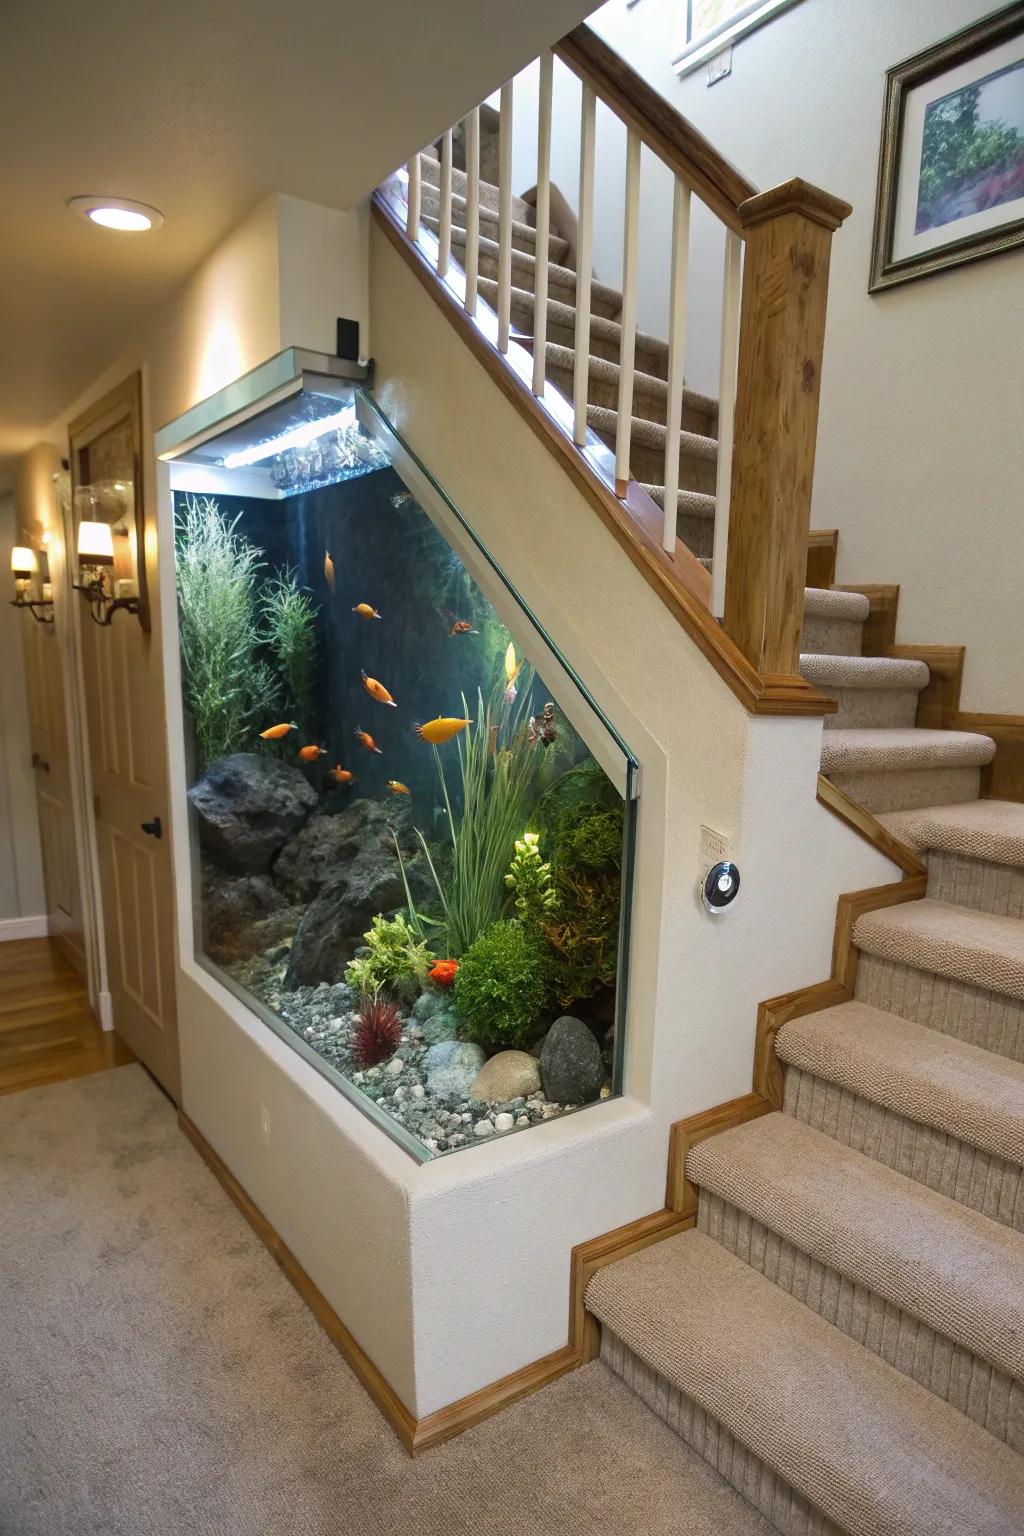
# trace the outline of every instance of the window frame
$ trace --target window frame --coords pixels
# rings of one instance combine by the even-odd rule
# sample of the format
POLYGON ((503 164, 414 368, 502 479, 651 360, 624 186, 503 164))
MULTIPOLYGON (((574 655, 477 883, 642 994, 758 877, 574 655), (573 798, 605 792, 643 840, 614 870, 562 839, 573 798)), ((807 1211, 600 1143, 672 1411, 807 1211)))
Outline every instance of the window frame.
POLYGON ((724 49, 799 2, 799 0, 749 0, 740 12, 722 23, 712 31, 696 39, 691 39, 693 0, 685 0, 686 22, 686 41, 681 51, 672 61, 673 70, 681 78, 693 72, 724 49))

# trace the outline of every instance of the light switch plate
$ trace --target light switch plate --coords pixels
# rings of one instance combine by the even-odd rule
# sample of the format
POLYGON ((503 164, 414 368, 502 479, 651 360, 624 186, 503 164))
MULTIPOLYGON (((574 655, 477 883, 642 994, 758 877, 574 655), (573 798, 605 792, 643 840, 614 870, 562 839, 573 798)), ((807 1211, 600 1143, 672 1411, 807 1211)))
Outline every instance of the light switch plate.
POLYGON ((707 85, 710 86, 716 83, 731 73, 732 65, 732 46, 731 44, 709 60, 707 67, 707 85))

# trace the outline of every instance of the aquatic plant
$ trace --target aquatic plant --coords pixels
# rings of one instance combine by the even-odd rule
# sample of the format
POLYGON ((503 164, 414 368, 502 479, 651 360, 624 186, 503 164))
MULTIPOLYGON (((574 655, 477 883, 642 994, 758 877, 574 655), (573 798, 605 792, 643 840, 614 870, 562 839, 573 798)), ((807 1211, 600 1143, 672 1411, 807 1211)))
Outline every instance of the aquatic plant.
POLYGON ((430 967, 437 961, 411 923, 400 913, 390 919, 380 914, 373 918, 371 928, 364 935, 367 954, 356 956, 348 965, 344 979, 365 997, 375 996, 384 990, 404 994, 425 987, 430 967))
POLYGON ((237 530, 238 516, 230 521, 220 513, 215 499, 187 495, 175 519, 176 562, 183 686, 186 705, 193 722, 197 760, 196 769, 199 773, 214 759, 251 746, 257 725, 272 716, 277 692, 274 676, 259 655, 261 641, 256 583, 263 566, 259 550, 237 530))
POLYGON ((394 1004, 380 997, 375 996, 363 1000, 353 1038, 353 1054, 359 1068, 364 1069, 374 1066, 393 1055, 400 1044, 402 1032, 402 1021, 394 1004))
POLYGON ((482 933, 463 955, 455 981, 454 1000, 461 1023, 460 1035, 487 1047, 515 1047, 530 1043, 541 1031, 543 1011, 550 992, 550 958, 542 937, 516 920, 498 920, 482 933))
POLYGON ((560 1005, 568 1006, 614 983, 617 971, 623 827, 623 809, 620 801, 616 806, 582 803, 568 806, 557 820, 552 865, 552 884, 558 900, 557 909, 541 920, 541 929, 552 951, 553 986, 560 1005))
POLYGON ((278 571, 275 578, 265 584, 260 596, 259 607, 264 627, 263 637, 283 680, 287 709, 308 736, 314 723, 314 691, 316 671, 317 642, 314 606, 307 589, 300 587, 296 572, 286 567, 278 571))
POLYGON ((551 914, 558 904, 558 896, 552 886, 550 864, 542 860, 539 847, 539 834, 529 831, 514 843, 515 851, 509 871, 505 877, 505 885, 514 894, 513 905, 520 920, 528 925, 539 923, 542 917, 551 914))

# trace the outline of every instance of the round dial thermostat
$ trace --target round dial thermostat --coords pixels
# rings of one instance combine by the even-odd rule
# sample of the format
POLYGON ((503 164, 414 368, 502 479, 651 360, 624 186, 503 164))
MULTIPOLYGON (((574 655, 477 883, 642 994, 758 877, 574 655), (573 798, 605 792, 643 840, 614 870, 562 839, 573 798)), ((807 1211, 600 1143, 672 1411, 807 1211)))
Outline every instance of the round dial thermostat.
POLYGON ((706 910, 713 915, 719 915, 734 905, 740 889, 740 874, 736 865, 730 861, 722 861, 715 864, 708 872, 703 881, 701 888, 701 899, 706 910))

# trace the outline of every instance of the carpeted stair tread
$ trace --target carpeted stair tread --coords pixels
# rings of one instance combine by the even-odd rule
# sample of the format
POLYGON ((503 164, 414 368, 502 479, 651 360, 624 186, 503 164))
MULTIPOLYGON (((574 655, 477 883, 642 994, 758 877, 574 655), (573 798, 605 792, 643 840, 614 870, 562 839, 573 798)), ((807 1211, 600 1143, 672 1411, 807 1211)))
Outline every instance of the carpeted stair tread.
MULTIPOLYGON (((666 381, 657 376, 646 373, 638 367, 634 371, 634 405, 645 398, 658 401, 662 417, 669 389, 666 381)), ((599 380, 617 393, 620 379, 619 363, 591 355, 589 359, 589 378, 592 384, 599 380)), ((575 364, 575 355, 573 349, 549 341, 546 345, 546 362, 548 369, 572 374, 575 364)), ((717 421, 717 401, 689 389, 684 389, 682 399, 684 408, 717 421)))
POLYGON ((879 819, 888 830, 901 841, 920 851, 935 850, 955 854, 968 859, 1024 868, 1024 803, 982 799, 973 802, 937 806, 882 815, 879 819))
POLYGON ((958 1140, 1009 1163, 1024 1167, 1024 1065, 857 1000, 787 1021, 775 1038, 778 1058, 808 1075, 843 1088, 904 1118, 956 1136, 958 1140))
MULTIPOLYGON (((664 453, 666 438, 666 429, 664 425, 634 415, 632 419, 631 440, 634 446, 643 446, 664 453)), ((681 430, 679 434, 681 449, 696 458, 715 461, 717 457, 717 442, 714 438, 681 430)), ((617 426, 618 414, 614 409, 597 406, 588 406, 587 420, 592 429, 606 436, 614 438, 617 426)))
POLYGON ((799 670, 805 679, 824 688, 867 690, 919 690, 928 685, 930 674, 927 664, 915 660, 859 655, 843 656, 811 653, 800 655, 799 670))
POLYGON ((587 1288, 587 1308, 635 1353, 691 1398, 849 1536, 1004 1536, 1024 1531, 1024 1460, 921 1387, 895 1371, 701 1233, 690 1230, 598 1271, 587 1288))
POLYGON ((913 728, 897 729, 871 728, 854 728, 827 733, 823 740, 821 770, 824 774, 875 771, 904 771, 932 768, 979 767, 989 763, 995 754, 995 744, 990 737, 970 732, 913 728))
POLYGON ((864 594, 844 591, 834 588, 822 588, 806 587, 805 592, 804 617, 840 619, 863 622, 868 618, 870 611, 870 601, 864 594))
MULTIPOLYGON (((713 520, 715 513, 715 497, 709 494, 681 489, 677 493, 677 514, 713 520)), ((642 488, 658 506, 664 508, 664 485, 642 484, 642 488)))
MULTIPOLYGON (((424 152, 420 157, 422 181, 431 187, 439 190, 441 166, 437 155, 424 152)), ((479 182, 479 196, 480 206, 497 212, 499 204, 499 188, 480 177, 479 182)), ((525 224, 534 225, 536 213, 531 204, 513 194, 511 204, 513 216, 525 224)), ((456 196, 465 202, 468 188, 468 180, 465 172, 453 166, 452 175, 453 200, 456 196)))
POLYGON ((1024 1379, 1024 1237, 838 1142, 789 1115, 776 1112, 700 1142, 689 1153, 686 1169, 691 1180, 789 1241, 803 1253, 927 1324, 930 1328, 1016 1379, 1024 1379))
MULTIPOLYGON (((527 287, 532 291, 535 284, 536 258, 533 253, 513 249, 511 253, 512 282, 517 289, 527 287)), ((548 263, 549 287, 552 297, 560 297, 564 304, 568 296, 575 298, 577 275, 573 269, 562 267, 554 263, 548 263)), ((622 294, 594 280, 591 285, 591 301, 594 308, 602 312, 607 311, 610 318, 621 310, 622 294)), ((499 253, 498 242, 482 234, 479 240, 480 265, 482 270, 486 262, 497 268, 499 253)), ((464 251, 466 243, 466 232, 453 226, 452 237, 453 250, 464 251)), ((489 274, 482 271, 481 280, 489 274)))
MULTIPOLYGON (((510 225, 513 248, 523 251, 536 252, 537 232, 534 227, 514 218, 510 225)), ((479 214, 479 230, 495 241, 499 240, 500 224, 498 212, 482 207, 479 214)), ((563 238, 549 233, 548 255, 550 261, 560 265, 569 251, 569 242, 563 238)), ((421 215, 421 223, 438 236, 440 232, 440 214, 433 211, 431 205, 436 206, 436 199, 430 199, 421 215)), ((464 199, 453 197, 452 228, 462 231, 464 240, 466 214, 464 199)))
MULTIPOLYGON (((638 330, 635 339, 635 354, 638 368, 662 380, 667 377, 667 343, 638 330)), ((620 322, 592 313, 590 325, 591 346, 602 346, 603 352, 591 354, 617 361, 621 348, 621 327, 620 322)), ((535 296, 530 289, 513 287, 511 291, 511 309, 517 325, 532 340, 534 330, 535 296)), ((575 335, 576 311, 574 305, 549 297, 546 305, 548 334, 560 330, 575 335)), ((497 281, 482 277, 479 281, 479 291, 495 309, 497 299, 497 281)), ((717 410, 717 401, 711 401, 712 406, 717 410)))
POLYGON ((853 941, 858 948, 879 957, 1024 1001, 1024 922, 927 898, 863 914, 854 924, 853 941))

